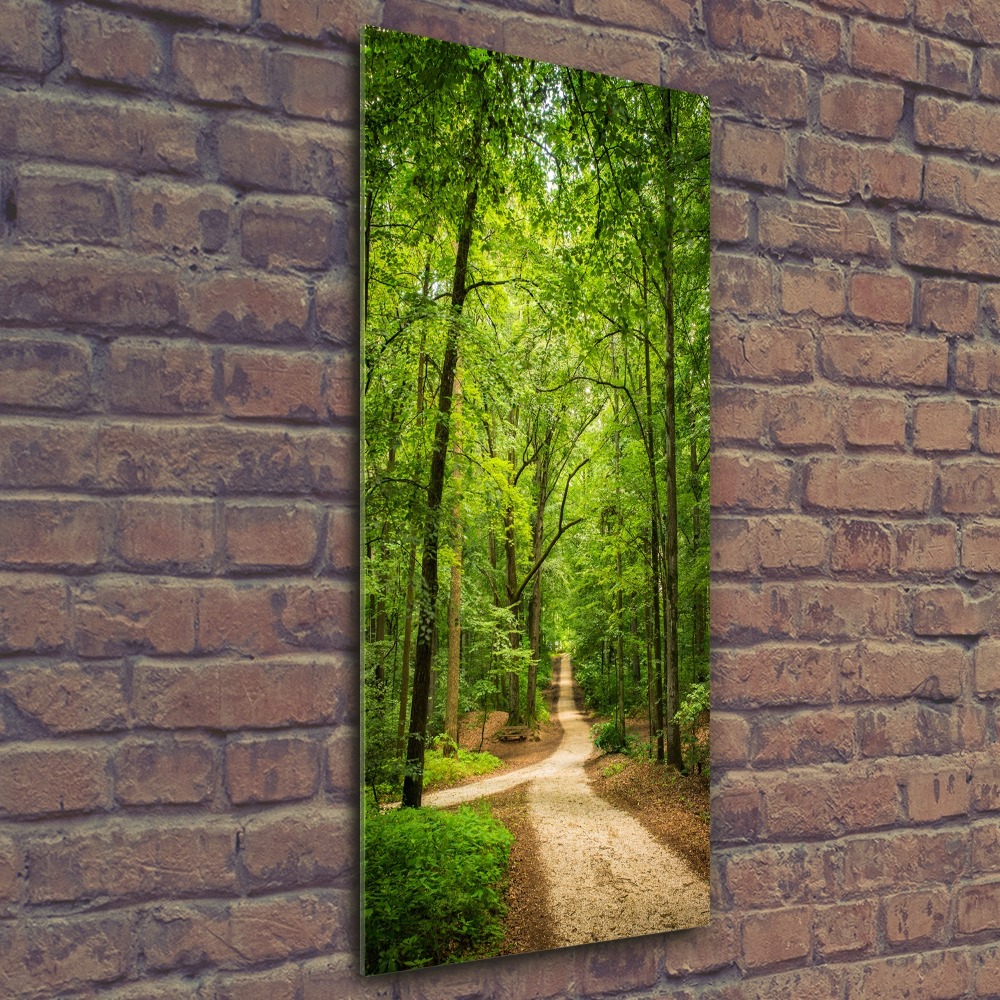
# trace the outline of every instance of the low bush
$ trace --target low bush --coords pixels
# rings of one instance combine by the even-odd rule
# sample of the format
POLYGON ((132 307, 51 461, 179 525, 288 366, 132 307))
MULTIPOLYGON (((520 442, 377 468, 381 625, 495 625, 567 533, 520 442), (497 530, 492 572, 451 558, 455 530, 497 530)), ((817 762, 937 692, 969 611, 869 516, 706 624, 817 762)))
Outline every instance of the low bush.
POLYGON ((424 774, 423 789, 450 785, 469 777, 491 773, 502 766, 502 760, 486 752, 479 753, 456 748, 451 756, 444 756, 441 748, 435 747, 427 750, 424 760, 424 774))

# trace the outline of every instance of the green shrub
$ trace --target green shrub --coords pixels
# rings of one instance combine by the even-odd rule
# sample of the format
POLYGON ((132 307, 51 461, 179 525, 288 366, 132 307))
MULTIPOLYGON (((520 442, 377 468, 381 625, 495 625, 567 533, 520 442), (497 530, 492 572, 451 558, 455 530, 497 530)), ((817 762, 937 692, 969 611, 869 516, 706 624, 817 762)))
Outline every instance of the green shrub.
POLYGON ((483 808, 462 807, 456 813, 427 808, 372 811, 366 816, 364 871, 365 966, 368 973, 379 973, 496 955, 503 937, 502 921, 506 910, 503 894, 513 836, 483 808))
POLYGON ((423 788, 446 786, 473 776, 491 773, 501 767, 503 762, 489 753, 480 753, 459 749, 450 757, 445 757, 440 749, 432 748, 425 753, 424 764, 424 777, 423 788))
POLYGON ((679 726, 685 772, 707 773, 710 754, 708 741, 698 741, 698 727, 705 724, 710 707, 710 683, 706 681, 691 685, 674 717, 674 722, 679 726))
POLYGON ((595 725, 592 729, 592 738, 596 747, 606 753, 623 752, 628 749, 630 740, 614 721, 607 721, 595 725))

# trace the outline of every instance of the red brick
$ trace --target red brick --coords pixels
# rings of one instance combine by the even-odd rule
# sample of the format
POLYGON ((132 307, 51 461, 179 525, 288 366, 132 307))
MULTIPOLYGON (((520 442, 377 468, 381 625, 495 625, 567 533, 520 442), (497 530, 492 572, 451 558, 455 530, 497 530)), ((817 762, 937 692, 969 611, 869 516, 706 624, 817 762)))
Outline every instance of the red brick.
POLYGON ((72 69, 84 78, 110 82, 133 87, 142 87, 157 84, 161 79, 166 63, 158 36, 150 25, 134 18, 120 16, 81 6, 69 7, 64 13, 62 24, 62 38, 66 56, 72 69))
POLYGON ((167 971, 201 968, 208 964, 227 969, 288 959, 343 948, 346 936, 342 921, 344 902, 338 890, 317 890, 288 896, 271 896, 260 899, 244 899, 221 905, 216 903, 177 903, 158 907, 140 928, 137 938, 151 971, 167 971))
POLYGON ((168 343, 121 338, 112 343, 109 354, 105 386, 106 397, 112 409, 121 412, 173 415, 206 413, 217 409, 213 399, 213 370, 208 349, 202 344, 172 341, 168 343))
POLYGON ((742 940, 742 960, 748 968, 755 969, 805 957, 809 953, 811 946, 810 938, 812 909, 804 907, 790 907, 753 914, 744 918, 742 940))
POLYGON ((286 113, 292 116, 347 123, 357 121, 360 107, 359 78, 357 66, 342 59, 295 51, 278 51, 272 62, 277 103, 286 113))
POLYGON ((803 583, 799 589, 801 608, 800 635, 823 639, 839 639, 844 641, 866 636, 893 636, 899 631, 902 614, 901 595, 896 587, 861 586, 849 583, 837 583, 803 583))
POLYGON ((793 846, 761 845, 734 853, 725 860, 726 884, 734 904, 739 908, 773 907, 799 903, 832 901, 838 894, 837 884, 842 865, 839 853, 826 845, 802 844, 793 846))
POLYGON ((910 0, 822 0, 823 5, 834 9, 878 16, 894 20, 904 20, 908 17, 910 10, 910 0))
POLYGON ((894 136, 903 114, 903 89, 898 86, 858 80, 830 81, 823 85, 820 91, 820 121, 826 128, 838 133, 875 138, 889 139, 894 136))
POLYGON ((979 91, 981 96, 993 99, 1000 99, 1000 52, 987 49, 979 50, 980 68, 979 91))
POLYGON ((741 325, 723 320, 713 323, 712 350, 712 375, 738 380, 793 382, 807 381, 811 376, 815 364, 813 339, 809 331, 766 321, 741 325))
POLYGON ((19 171, 17 191, 17 232, 38 239, 106 243, 116 242, 122 231, 115 176, 101 171, 81 171, 67 172, 61 168, 29 167, 19 171))
POLYGON ((933 705, 910 703, 868 709, 859 716, 859 742, 862 755, 866 757, 909 756, 924 754, 942 754, 962 745, 959 730, 960 719, 957 711, 951 705, 933 705))
POLYGON ((959 890, 957 896, 957 915, 956 928, 960 934, 973 934, 987 930, 1000 930, 1000 881, 978 885, 968 886, 959 890))
POLYGON ((741 767, 747 763, 750 745, 750 726, 747 720, 735 714, 716 711, 711 714, 710 727, 711 752, 713 765, 724 767, 741 767))
POLYGON ((915 822, 932 822, 945 817, 963 816, 968 813, 970 801, 970 784, 973 776, 965 767, 913 772, 905 778, 909 818, 915 822))
MULTIPOLYGON (((854 715, 834 710, 806 711, 765 716, 755 723, 750 758, 755 767, 785 767, 793 763, 797 765, 847 761, 853 754, 854 715)), ((713 733, 713 755, 716 749, 713 733)))
POLYGON ((945 573, 957 567, 957 533, 954 524, 947 523, 927 523, 908 525, 896 530, 896 569, 905 573, 945 573))
POLYGON ((952 0, 915 0, 915 19, 918 26, 947 35, 978 43, 1000 43, 1000 13, 990 0, 961 0, 957 3, 952 0))
POLYGON ((813 460, 806 468, 804 499, 806 504, 823 510, 870 511, 917 514, 926 513, 929 508, 934 478, 934 468, 926 462, 904 459, 871 459, 851 460, 831 457, 813 460))
MULTIPOLYGON (((717 970, 731 963, 736 956, 736 944, 733 924, 726 914, 714 915, 710 925, 677 931, 670 934, 665 950, 665 970, 669 976, 681 976, 717 970)), ((558 991, 553 991, 553 996, 558 995, 558 991)), ((528 995, 530 991, 525 991, 523 995, 528 995)))
POLYGON ((10 746, 0 752, 0 813, 8 817, 27 818, 58 815, 107 809, 111 804, 108 751, 35 743, 10 746))
POLYGON ((90 345, 84 340, 73 337, 25 334, 8 331, 0 342, 0 367, 4 374, 0 382, 0 405, 72 410, 83 404, 89 394, 92 359, 90 345))
POLYGON ((75 652, 82 657, 114 657, 147 651, 165 653, 191 653, 195 647, 196 590, 187 583, 110 574, 88 579, 77 587, 74 599, 75 652))
POLYGON ((712 458, 711 487, 711 503, 713 507, 776 510, 786 509, 791 505, 792 471, 791 466, 760 458, 747 459, 741 456, 719 454, 712 458))
MULTIPOLYGON (((806 120, 808 109, 808 78, 804 69, 778 60, 762 59, 752 60, 706 52, 695 47, 677 47, 666 57, 661 85, 706 95, 713 106, 742 111, 776 122, 801 122, 806 120)), ((602 73, 616 64, 612 59, 597 70, 602 73)), ((551 58, 551 54, 541 56, 542 60, 551 58)))
POLYGON ((900 887, 920 885, 928 882, 949 884, 964 872, 968 835, 962 831, 945 829, 940 831, 905 832, 854 838, 844 844, 844 892, 870 895, 898 891, 900 887))
POLYGON ((860 194, 865 201, 871 198, 916 203, 920 202, 923 190, 923 158, 919 155, 887 146, 864 146, 860 152, 860 194))
POLYGON ((849 303, 851 312, 859 319, 890 325, 908 325, 913 317, 913 279, 906 275, 901 275, 856 271, 850 276, 849 289, 849 303))
POLYGON ((767 586, 753 585, 721 584, 711 589, 711 633, 720 639, 736 640, 754 637, 786 638, 794 634, 794 624, 798 616, 798 595, 795 589, 787 585, 767 586))
POLYGON ((579 964, 578 987, 583 995, 592 995, 606 991, 608 983, 615 983, 630 991, 640 991, 654 986, 659 978, 658 966, 658 956, 640 940, 610 940, 604 948, 594 951, 579 964))
POLYGON ((234 198, 228 190, 217 185, 194 186, 171 182, 145 179, 134 183, 129 190, 132 242, 138 248, 187 256, 199 253, 213 253, 224 248, 231 233, 234 198))
POLYGON ((816 907, 814 911, 813 929, 817 950, 824 958, 843 957, 853 953, 867 952, 875 946, 877 931, 876 925, 877 907, 873 901, 856 901, 827 906, 816 907))
POLYGON ((261 0, 260 17, 264 24, 272 25, 285 34, 316 39, 330 36, 352 42, 358 41, 359 26, 377 23, 381 5, 377 0, 286 0, 261 0))
POLYGON ((846 701, 864 701, 905 698, 917 693, 937 701, 958 699, 961 688, 961 680, 966 668, 966 653, 954 645, 921 644, 902 642, 886 643, 866 640, 839 657, 839 681, 840 697, 846 701))
POLYGON ((325 790, 336 795, 343 796, 352 794, 355 786, 359 763, 359 733, 354 727, 339 726, 326 741, 324 747, 325 769, 325 790))
MULTIPOLYGON (((810 518, 777 516, 761 519, 752 525, 749 537, 752 552, 759 552, 759 562, 764 569, 790 570, 819 570, 825 561, 829 533, 824 525, 810 518)), ((713 533, 716 524, 713 520, 713 533)))
POLYGON ((174 76, 179 92, 184 96, 205 102, 266 107, 273 103, 267 44, 258 41, 190 34, 176 34, 173 39, 172 60, 174 76))
POLYGON ((88 95, 84 98, 63 95, 53 91, 11 92, 0 95, 0 137, 9 155, 50 156, 57 151, 60 159, 68 162, 147 172, 193 173, 199 168, 198 143, 203 123, 196 114, 186 111, 175 111, 131 101, 115 100, 88 95))
POLYGON ((67 642, 70 624, 69 606, 67 585, 62 579, 21 572, 17 573, 0 573, 0 652, 52 652, 64 647, 67 642))
POLYGON ((360 306, 358 300, 359 283, 355 272, 345 269, 332 269, 330 273, 317 281, 315 296, 316 317, 320 332, 325 339, 337 345, 353 345, 358 337, 360 306))
POLYGON ((59 37, 53 10, 49 5, 39 0, 12 0, 0 10, 0 68, 34 74, 43 74, 55 67, 60 61, 59 37))
POLYGON ((329 511, 327 538, 327 569, 333 573, 356 573, 360 564, 358 521, 358 512, 350 508, 334 508, 329 511))
POLYGON ((225 513, 226 535, 226 556, 236 568, 304 568, 311 565, 316 556, 322 512, 310 505, 296 504, 242 504, 227 507, 225 513))
POLYGON ((186 572, 206 572, 211 569, 215 552, 213 504, 207 501, 165 500, 153 498, 129 498, 123 502, 120 510, 117 548, 120 557, 133 566, 154 569, 179 568, 186 572))
POLYGON ((83 665, 69 660, 56 665, 22 664, 9 670, 3 675, 5 694, 24 717, 29 718, 52 733, 66 733, 122 729, 126 727, 128 712, 121 669, 116 666, 83 665))
POLYGON ((736 842, 756 842, 759 838, 762 821, 762 797, 757 788, 727 788, 713 789, 711 804, 711 838, 713 843, 736 842))
POLYGON ((298 1000, 302 975, 302 971, 297 965, 289 963, 273 969, 221 976, 212 979, 209 988, 215 1000, 298 1000))
POLYGON ((886 220, 866 211, 800 202, 794 202, 768 198, 758 202, 759 239, 762 246, 774 251, 791 251, 834 259, 843 262, 859 257, 885 264, 890 258, 890 236, 886 220))
POLYGON ((946 513, 994 515, 1000 502, 1000 471, 991 463, 984 461, 960 461, 942 465, 940 474, 942 510, 946 513))
POLYGON ((239 342, 272 341, 287 342, 305 339, 309 316, 309 295, 305 283, 298 278, 258 273, 220 272, 197 279, 190 288, 182 315, 186 324, 195 332, 217 339, 239 342))
POLYGON ((848 444, 863 447, 879 447, 899 449, 906 444, 906 405, 903 399, 892 397, 867 396, 850 398, 847 404, 845 420, 845 437, 848 444))
POLYGON ((950 897, 949 893, 939 890, 921 890, 891 895, 883 901, 887 940, 892 944, 933 946, 945 943, 950 897))
MULTIPOLYGON (((737 987, 739 1000, 826 1000, 843 995, 845 975, 843 970, 835 967, 810 967, 746 980, 737 987)), ((717 1000, 730 1000, 724 996, 717 1000)))
POLYGON ((1000 572, 1000 522, 980 522, 969 523, 964 527, 962 543, 962 566, 973 573, 993 573, 1000 572))
POLYGON ((913 442, 915 451, 969 451, 972 444, 972 410, 967 402, 960 400, 924 400, 915 404, 913 422, 914 435, 913 442))
POLYGON ((939 587, 918 591, 913 597, 913 625, 915 634, 931 636, 974 636, 987 634, 993 626, 998 610, 995 595, 987 595, 983 597, 969 596, 957 587, 939 587))
POLYGON ((781 308, 786 312, 794 314, 810 311, 824 318, 836 317, 842 314, 845 306, 845 285, 842 271, 833 267, 801 267, 787 265, 780 271, 781 289, 781 308))
POLYGON ((995 997, 1000 994, 1000 947, 990 946, 973 952, 971 960, 973 964, 975 989, 975 996, 981 998, 995 997))
POLYGON ((892 540, 889 531, 883 526, 873 521, 857 520, 838 521, 832 537, 831 568, 835 571, 877 576, 888 572, 891 560, 892 540))
POLYGON ((721 242, 738 243, 747 239, 749 234, 749 196, 746 192, 721 190, 713 188, 711 195, 711 237, 721 242))
POLYGON ((912 337, 892 332, 882 334, 864 333, 841 333, 832 331, 823 333, 819 338, 821 366, 830 379, 881 387, 888 385, 903 386, 942 387, 947 384, 948 345, 946 340, 921 337, 912 337))
POLYGON ((195 662, 171 662, 140 660, 135 667, 133 706, 138 724, 159 729, 210 728, 230 731, 248 728, 268 728, 329 723, 341 713, 346 695, 347 667, 339 658, 326 654, 320 661, 315 658, 273 658, 254 661, 202 660, 195 662))
POLYGON ((0 538, 0 563, 9 566, 37 566, 94 567, 103 560, 108 532, 107 520, 109 512, 106 504, 97 500, 72 500, 12 499, 0 501, 0 522, 5 526, 0 538))
POLYGON ((53 917, 4 922, 0 927, 0 953, 4 954, 5 986, 12 996, 53 996, 71 989, 85 989, 95 984, 103 991, 104 985, 119 980, 127 973, 130 961, 130 942, 135 930, 135 918, 131 913, 120 912, 112 915, 75 915, 71 918, 53 917))
MULTIPOLYGON (((499 50, 504 37, 504 21, 492 11, 476 9, 465 11, 461 17, 455 18, 453 9, 433 0, 412 0, 402 3, 390 1, 388 5, 380 4, 375 15, 369 23, 380 23, 383 28, 449 40, 459 44, 483 47, 499 50)), ((523 8, 540 8, 536 0, 526 0, 518 5, 523 8)), ((354 0, 355 4, 365 0, 354 0)))
POLYGON ((1000 211, 997 201, 1000 196, 1000 171, 977 165, 970 165, 932 156, 926 165, 924 201, 928 207, 955 214, 970 216, 993 222, 1000 221, 1000 211))
POLYGON ((914 108, 915 139, 918 144, 975 155, 994 161, 1000 159, 1000 110, 985 105, 958 101, 926 95, 916 97, 914 108))
POLYGON ((848 991, 850 995, 879 1000, 894 1000, 910 992, 915 982, 920 984, 920 996, 929 1000, 957 1000, 966 996, 970 975, 970 962, 968 952, 952 951, 909 955, 896 959, 871 959, 852 970, 853 974, 848 991))
POLYGON ((324 196, 342 201, 358 195, 357 167, 358 140, 353 130, 311 123, 285 123, 280 126, 230 117, 219 128, 219 167, 221 178, 243 188, 324 196))
POLYGON ((769 419, 767 393, 745 387, 723 387, 713 386, 711 405, 711 431, 713 443, 722 444, 733 442, 757 445, 765 443, 769 437, 768 423, 769 419))
POLYGON ((989 285, 981 286, 982 310, 982 327, 990 336, 995 337, 1000 333, 1000 288, 989 285))
MULTIPOLYGON (((643 30, 673 37, 691 35, 694 6, 690 0, 632 0, 624 4, 619 0, 578 0, 573 11, 578 16, 623 26, 632 30, 643 30)), ((541 9, 548 9, 548 3, 535 0, 529 5, 541 9)))
POLYGON ((705 13, 710 40, 717 48, 738 49, 751 53, 771 56, 800 63, 826 65, 836 60, 840 52, 841 26, 838 18, 782 3, 772 3, 750 0, 749 4, 740 0, 714 0, 705 13))
POLYGON ((714 518, 712 528, 711 567, 714 573, 744 573, 757 570, 760 560, 756 537, 750 534, 748 520, 741 518, 714 518))
POLYGON ((922 328, 948 333, 970 334, 974 331, 978 312, 978 287, 971 282, 926 278, 920 282, 919 301, 919 321, 922 328))
POLYGON ((973 51, 963 46, 936 38, 928 38, 924 40, 925 63, 924 78, 930 86, 965 95, 971 95, 974 58, 973 51))
POLYGON ((977 761, 974 767, 972 784, 973 804, 977 812, 987 812, 1000 810, 1000 767, 992 756, 987 759, 977 761))
POLYGON ((244 259, 259 267, 321 269, 331 263, 335 256, 341 257, 346 244, 345 221, 325 199, 284 196, 249 199, 243 203, 241 223, 242 251, 244 259))
POLYGON ((1000 407, 980 405, 978 409, 978 449, 984 453, 994 455, 1000 453, 1000 407))
POLYGON ((322 386, 323 398, 326 412, 331 418, 354 419, 358 411, 358 400, 360 376, 360 367, 355 354, 347 352, 335 352, 324 365, 322 386))
POLYGON ((713 656, 713 698, 720 707, 740 708, 808 704, 829 704, 840 657, 834 649, 792 644, 758 644, 747 650, 719 650, 713 656))
POLYGON ((774 269, 768 261, 755 257, 743 257, 717 253, 713 258, 712 266, 711 298, 713 309, 720 311, 730 311, 741 317, 756 314, 766 314, 774 310, 774 269))
POLYGON ((724 122, 713 137, 716 142, 714 158, 715 169, 724 177, 766 187, 784 188, 786 180, 785 139, 780 131, 731 122, 724 122))
POLYGON ((978 696, 983 697, 995 697, 1000 695, 1000 641, 986 638, 980 640, 975 649, 975 689, 978 696))
POLYGON ((956 385, 960 390, 979 393, 1000 394, 1000 350, 988 343, 984 344, 977 342, 971 344, 959 343, 956 348, 955 377, 956 385))
POLYGON ((181 738, 152 741, 146 738, 120 743, 116 747, 113 761, 115 798, 119 804, 128 806, 151 805, 178 805, 203 803, 214 794, 217 770, 214 747, 206 740, 181 738))
POLYGON ((852 195, 861 190, 861 150, 852 145, 814 136, 805 135, 800 138, 797 147, 797 180, 804 189, 817 191, 843 202, 849 201, 852 195))
POLYGON ((841 420, 837 398, 826 392, 814 394, 788 393, 771 401, 771 430, 774 441, 780 448, 823 447, 834 447, 839 444, 841 433, 841 420))
POLYGON ((229 25, 235 27, 246 27, 252 19, 251 0, 130 0, 131 6, 155 12, 162 12, 188 18, 201 19, 214 23, 229 25))
POLYGON ((320 756, 319 746, 315 741, 298 738, 272 739, 262 740, 242 740, 228 745, 225 752, 226 790, 232 803, 277 802, 308 798, 315 794, 319 786, 320 756))
POLYGON ((161 821, 152 827, 143 822, 107 823, 84 832, 34 836, 28 842, 31 861, 27 894, 31 903, 57 903, 97 897, 115 900, 149 894, 170 895, 200 893, 232 893, 236 888, 234 840, 229 822, 217 820, 210 824, 191 826, 189 820, 174 826, 161 821))
POLYGON ((241 851, 242 862, 256 888, 274 888, 315 885, 319 882, 342 876, 357 862, 356 842, 348 815, 341 810, 327 806, 317 809, 299 806, 281 811, 271 810, 266 814, 252 818, 245 825, 241 851))
POLYGON ((274 351, 233 349, 223 354, 223 377, 225 388, 225 408, 228 415, 239 417, 261 417, 313 421, 321 419, 326 413, 323 398, 324 363, 317 355, 274 351))
POLYGON ((851 36, 850 64, 855 69, 893 77, 900 80, 911 82, 921 81, 922 76, 920 62, 920 37, 913 32, 906 29, 859 19, 854 25, 851 36))

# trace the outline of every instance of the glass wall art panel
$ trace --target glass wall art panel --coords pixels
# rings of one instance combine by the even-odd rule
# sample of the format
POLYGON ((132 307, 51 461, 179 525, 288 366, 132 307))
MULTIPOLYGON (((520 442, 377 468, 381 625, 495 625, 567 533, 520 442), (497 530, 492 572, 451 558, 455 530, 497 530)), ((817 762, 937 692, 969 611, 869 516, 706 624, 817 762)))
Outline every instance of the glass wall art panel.
POLYGON ((702 96, 371 27, 363 36, 363 365, 363 778, 362 881, 363 969, 374 974, 690 928, 709 919, 709 107, 702 96))

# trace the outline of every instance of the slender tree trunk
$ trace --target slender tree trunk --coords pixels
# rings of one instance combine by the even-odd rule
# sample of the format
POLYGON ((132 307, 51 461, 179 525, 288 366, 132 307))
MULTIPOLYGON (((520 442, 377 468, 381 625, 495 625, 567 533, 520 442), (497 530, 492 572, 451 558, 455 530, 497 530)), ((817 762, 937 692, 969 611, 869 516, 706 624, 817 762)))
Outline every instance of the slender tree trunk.
MULTIPOLYGON (((534 578, 528 612, 528 630, 531 654, 528 671, 527 696, 527 714, 528 724, 534 726, 536 719, 535 708, 537 684, 537 673, 541 641, 541 605, 542 601, 541 572, 540 568, 534 578)), ((547 432, 544 444, 536 458, 535 473, 535 484, 537 491, 536 507, 533 529, 533 565, 541 558, 544 538, 544 515, 552 434, 551 427, 547 432)))
MULTIPOLYGON (((448 666, 445 711, 445 734, 454 744, 445 739, 442 750, 445 756, 450 756, 459 740, 458 726, 459 684, 461 649, 461 618, 463 531, 461 504, 461 486, 462 474, 460 464, 459 430, 456 426, 456 431, 453 435, 453 451, 454 457, 452 474, 455 496, 453 510, 452 553, 450 592, 448 611, 448 666)), ((460 415, 462 396, 460 376, 456 375, 453 405, 453 420, 457 422, 460 415)))

